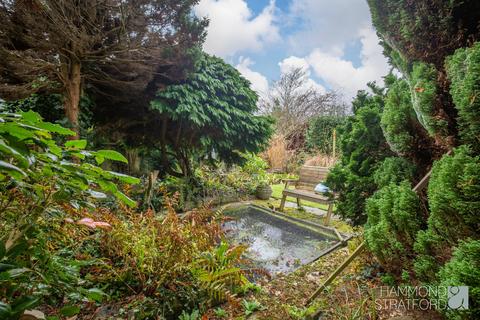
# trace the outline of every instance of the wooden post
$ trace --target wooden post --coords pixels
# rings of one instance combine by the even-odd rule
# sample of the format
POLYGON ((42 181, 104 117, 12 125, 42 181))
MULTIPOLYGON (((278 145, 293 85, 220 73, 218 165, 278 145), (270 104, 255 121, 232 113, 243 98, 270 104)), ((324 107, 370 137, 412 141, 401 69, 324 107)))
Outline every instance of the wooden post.
POLYGON ((280 208, 279 206, 279 211, 282 211, 283 213, 284 209, 284 208, 286 200, 286 195, 283 195, 281 201, 280 208))
POLYGON ((333 210, 333 204, 331 201, 328 206, 327 212, 324 222, 325 226, 328 226, 330 222, 333 210))
POLYGON ((333 151, 332 149, 333 153, 333 157, 335 160, 336 154, 336 128, 334 128, 333 131, 333 151))
POLYGON ((306 306, 310 305, 313 300, 335 279, 337 275, 343 271, 350 263, 350 262, 362 252, 365 246, 365 242, 362 242, 350 256, 336 269, 314 293, 310 296, 305 304, 305 306, 306 306))
POLYGON ((300 198, 297 198, 297 207, 300 208, 301 206, 300 198))

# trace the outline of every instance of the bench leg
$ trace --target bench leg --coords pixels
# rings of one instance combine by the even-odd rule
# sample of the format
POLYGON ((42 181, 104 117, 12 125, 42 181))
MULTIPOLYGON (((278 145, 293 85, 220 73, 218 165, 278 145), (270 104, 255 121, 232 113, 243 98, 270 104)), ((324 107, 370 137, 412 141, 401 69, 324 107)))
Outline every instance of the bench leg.
POLYGON ((283 195, 281 201, 279 209, 279 211, 282 211, 283 213, 284 209, 284 208, 286 200, 286 195, 283 195))
POLYGON ((325 226, 328 226, 330 222, 331 217, 333 210, 333 203, 329 203, 328 207, 327 214, 324 221, 325 226))
POLYGON ((301 208, 301 205, 300 198, 297 198, 297 207, 300 208, 301 208))

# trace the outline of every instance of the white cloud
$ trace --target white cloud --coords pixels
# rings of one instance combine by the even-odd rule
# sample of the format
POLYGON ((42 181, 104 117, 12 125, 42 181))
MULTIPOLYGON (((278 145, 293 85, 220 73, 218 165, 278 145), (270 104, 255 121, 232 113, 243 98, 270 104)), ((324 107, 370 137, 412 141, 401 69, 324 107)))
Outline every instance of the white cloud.
POLYGON ((358 39, 358 30, 371 25, 370 14, 366 0, 293 0, 290 9, 290 19, 295 20, 300 20, 302 27, 288 39, 292 50, 298 54, 305 54, 315 48, 319 48, 326 52, 335 55, 342 55, 346 45, 358 39))
POLYGON ((223 57, 229 57, 239 52, 252 51, 260 51, 267 43, 272 43, 280 39, 278 27, 275 24, 275 1, 271 0, 269 5, 265 7, 261 13, 255 16, 249 8, 245 0, 201 0, 194 10, 197 16, 202 17, 208 17, 210 22, 206 41, 204 45, 204 50, 209 53, 223 57))
POLYGON ((310 67, 308 63, 304 58, 300 58, 295 56, 291 56, 278 63, 282 74, 286 74, 287 73, 293 69, 297 68, 301 68, 305 70, 308 74, 309 76, 310 72, 310 67))
POLYGON ((239 72, 247 79, 251 82, 252 86, 250 87, 260 95, 267 93, 269 86, 267 78, 260 73, 254 71, 250 68, 254 63, 248 58, 240 57, 239 62, 236 67, 239 72))
POLYGON ((365 89, 368 82, 375 81, 379 83, 383 83, 382 77, 388 72, 388 65, 385 58, 382 54, 382 49, 378 43, 378 39, 373 29, 370 27, 359 30, 360 39, 362 46, 360 54, 361 60, 361 66, 355 67, 352 62, 332 53, 316 48, 305 59, 314 71, 315 75, 321 78, 333 88, 344 94, 346 98, 350 99, 354 97, 359 89, 365 89))
POLYGON ((286 74, 293 69, 298 68, 302 68, 306 73, 307 79, 305 84, 304 89, 314 88, 321 93, 326 93, 326 89, 311 78, 311 69, 309 64, 305 58, 300 58, 295 56, 291 56, 278 63, 282 74, 286 74))

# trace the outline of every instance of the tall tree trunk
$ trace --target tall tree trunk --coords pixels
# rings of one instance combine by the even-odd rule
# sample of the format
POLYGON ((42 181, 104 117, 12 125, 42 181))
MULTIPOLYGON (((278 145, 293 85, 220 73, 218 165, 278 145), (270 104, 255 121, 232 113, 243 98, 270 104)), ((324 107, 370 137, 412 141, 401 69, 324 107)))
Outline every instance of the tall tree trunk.
POLYGON ((130 148, 126 150, 126 154, 128 162, 128 170, 129 174, 133 175, 137 175, 140 173, 141 167, 141 158, 139 154, 139 150, 136 148, 130 148))
POLYGON ((72 126, 73 131, 77 134, 73 138, 78 140, 80 131, 79 128, 79 121, 80 107, 79 107, 81 92, 81 65, 79 61, 72 60, 65 69, 63 74, 65 89, 65 101, 64 105, 65 111, 66 116, 72 126))

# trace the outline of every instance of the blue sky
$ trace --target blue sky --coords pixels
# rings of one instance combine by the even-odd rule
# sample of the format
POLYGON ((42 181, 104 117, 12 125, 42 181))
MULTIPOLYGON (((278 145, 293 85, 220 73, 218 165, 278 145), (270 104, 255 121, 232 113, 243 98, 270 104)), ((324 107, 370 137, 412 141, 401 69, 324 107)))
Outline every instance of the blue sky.
POLYGON ((247 78, 252 82, 252 87, 261 94, 268 92, 269 85, 290 69, 296 67, 303 67, 309 75, 309 84, 323 91, 335 90, 344 96, 347 101, 353 97, 358 89, 366 89, 366 83, 370 81, 381 82, 389 68, 384 57, 375 32, 371 24, 370 16, 366 0, 205 0, 201 0, 195 9, 196 15, 207 16, 210 20, 207 38, 203 49, 207 52, 221 57, 234 66, 247 78))

